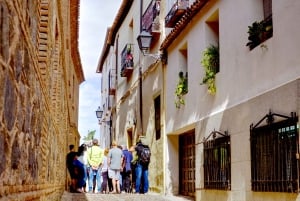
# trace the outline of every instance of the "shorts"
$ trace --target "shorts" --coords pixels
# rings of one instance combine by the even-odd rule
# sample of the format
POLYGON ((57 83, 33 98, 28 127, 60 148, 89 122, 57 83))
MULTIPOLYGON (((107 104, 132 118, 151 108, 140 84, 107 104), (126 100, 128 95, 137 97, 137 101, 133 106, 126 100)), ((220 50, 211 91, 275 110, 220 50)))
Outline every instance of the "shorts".
POLYGON ((117 180, 121 179, 120 178, 120 170, 109 169, 108 172, 108 174, 109 178, 117 180))

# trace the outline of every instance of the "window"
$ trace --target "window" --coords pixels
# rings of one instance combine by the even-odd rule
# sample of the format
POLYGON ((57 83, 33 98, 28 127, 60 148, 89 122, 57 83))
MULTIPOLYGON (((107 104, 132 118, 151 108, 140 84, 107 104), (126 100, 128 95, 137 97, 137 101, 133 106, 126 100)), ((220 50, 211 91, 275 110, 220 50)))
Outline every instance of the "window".
POLYGON ((263 0, 263 7, 264 15, 264 19, 266 19, 272 16, 272 0, 263 0))
POLYGON ((230 190, 231 181, 231 177, 230 144, 230 137, 227 133, 223 134, 219 132, 214 131, 210 135, 204 142, 204 188, 207 189, 230 190), (208 140, 212 135, 213 139, 208 140), (217 135, 220 135, 221 137, 216 138, 217 135))
POLYGON ((184 84, 186 88, 185 91, 186 94, 188 91, 188 47, 187 43, 184 43, 184 44, 179 50, 178 62, 179 66, 178 66, 180 70, 179 75, 181 71, 183 73, 181 77, 181 75, 178 76, 184 79, 181 81, 185 82, 184 84))
POLYGON ((126 44, 121 54, 121 76, 123 77, 127 77, 132 74, 134 64, 133 61, 133 44, 126 44))
POLYGON ((160 96, 159 96, 157 97, 156 97, 154 101, 155 113, 155 126, 156 136, 156 140, 159 140, 161 137, 161 103, 160 96))
POLYGON ((110 69, 108 75, 108 83, 109 95, 115 95, 116 87, 116 76, 115 69, 110 69))
POLYGON ((158 30, 160 29, 156 27, 159 26, 159 22, 160 4, 160 0, 152 0, 148 6, 148 7, 144 13, 142 17, 142 28, 146 30, 147 32, 151 33, 156 30, 158 30))
POLYGON ((282 120, 274 124, 274 117, 276 114, 269 113, 266 117, 268 124, 260 127, 251 128, 251 171, 252 189, 253 191, 276 192, 298 192, 299 170, 297 157, 298 151, 297 151, 299 136, 297 125, 298 118, 295 114, 290 117, 286 117, 282 115, 276 115, 278 116, 287 118, 286 120, 282 120))
POLYGON ((273 30, 272 13, 272 0, 263 0, 263 8, 264 16, 263 25, 265 29, 264 31, 266 32, 265 35, 267 35, 265 40, 267 40, 267 39, 272 37, 273 35, 273 30))
POLYGON ((213 59, 213 57, 211 57, 211 61, 217 64, 212 66, 214 66, 214 69, 211 69, 215 74, 219 72, 220 71, 219 58, 219 10, 217 10, 206 20, 206 24, 207 26, 205 30, 206 34, 206 41, 207 41, 209 45, 208 47, 214 47, 208 53, 213 56, 213 55, 217 56, 216 59, 213 59))
POLYGON ((245 46, 249 46, 250 51, 259 45, 273 36, 273 30, 272 11, 272 0, 262 0, 261 5, 262 3, 263 13, 263 18, 265 18, 261 21, 257 21, 253 22, 251 26, 248 26, 248 34, 249 34, 248 38, 248 42, 245 46))

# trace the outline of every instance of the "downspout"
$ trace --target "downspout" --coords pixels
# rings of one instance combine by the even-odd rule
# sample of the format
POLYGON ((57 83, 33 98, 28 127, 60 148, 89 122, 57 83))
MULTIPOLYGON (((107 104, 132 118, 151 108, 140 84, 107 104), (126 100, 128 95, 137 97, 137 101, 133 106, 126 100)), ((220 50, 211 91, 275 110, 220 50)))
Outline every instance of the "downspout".
MULTIPOLYGON (((109 77, 108 88, 109 89, 108 92, 108 107, 110 107, 111 109, 109 110, 112 110, 112 106, 111 99, 110 100, 111 95, 110 94, 111 86, 112 72, 112 68, 109 73, 109 77)), ((109 127, 110 143, 109 142, 111 148, 112 142, 112 111, 110 112, 109 127)))
MULTIPOLYGON (((140 110, 141 129, 141 133, 140 135, 144 136, 143 129, 143 103, 142 96, 143 98, 142 83, 142 67, 143 63, 140 62, 139 67, 139 88, 140 92, 139 96, 140 110)), ((141 0, 140 7, 140 34, 142 31, 142 18, 143 4, 143 0, 141 0)), ((140 60, 141 62, 141 55, 139 52, 140 60)))
MULTIPOLYGON (((112 75, 115 76, 115 88, 117 91, 118 81, 118 73, 119 75, 118 68, 118 63, 119 47, 119 35, 116 36, 115 49, 115 74, 112 75)), ((113 135, 112 124, 113 120, 112 122, 112 114, 113 114, 111 110, 110 121, 110 146, 111 148, 113 138, 112 135, 113 135)), ((112 105, 111 106, 112 108, 112 105)))

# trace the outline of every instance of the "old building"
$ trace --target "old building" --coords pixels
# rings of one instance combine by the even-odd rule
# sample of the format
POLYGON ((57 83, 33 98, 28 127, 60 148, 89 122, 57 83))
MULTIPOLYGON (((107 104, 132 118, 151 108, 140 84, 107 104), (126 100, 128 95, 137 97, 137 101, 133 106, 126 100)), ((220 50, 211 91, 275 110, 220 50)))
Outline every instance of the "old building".
POLYGON ((119 144, 124 144, 129 147, 136 144, 139 139, 143 139, 145 143, 151 147, 153 159, 150 164, 149 174, 150 184, 150 189, 156 192, 164 193, 164 151, 163 147, 164 141, 162 116, 163 100, 163 64, 159 50, 159 46, 163 36, 163 30, 160 24, 164 21, 164 17, 161 13, 160 1, 152 0, 154 1, 147 0, 141 1, 123 0, 112 25, 107 31, 106 37, 97 68, 97 72, 102 74, 102 101, 103 116, 100 123, 102 143, 108 148, 112 139, 118 140, 119 144), (152 34, 152 39, 151 48, 146 51, 141 51, 138 44, 137 38, 144 29, 152 34))
POLYGON ((165 20, 165 26, 173 30, 166 37, 161 45, 161 49, 168 51, 168 61, 165 80, 166 85, 165 132, 167 136, 166 176, 168 181, 167 187, 170 192, 195 196, 195 200, 211 201, 239 200, 243 201, 264 200, 299 200, 299 142, 300 84, 299 41, 300 28, 294 24, 294 20, 300 18, 299 11, 300 5, 299 1, 260 0, 254 1, 230 1, 200 0, 191 1, 177 0, 165 20), (183 13, 178 12, 184 2, 189 4, 183 13))
POLYGON ((102 74, 102 108, 104 112, 101 125, 101 132, 108 146, 111 139, 116 139, 121 143, 132 145, 141 137, 149 144, 153 152, 150 168, 150 189, 159 193, 191 196, 200 201, 240 200, 244 201, 261 200, 297 200, 299 189, 299 140, 300 84, 299 41, 300 27, 295 25, 295 19, 299 18, 300 3, 295 0, 290 1, 268 0, 246 1, 190 0, 162 1, 157 0, 131 1, 124 0, 112 26, 108 29, 104 47, 96 71, 102 74), (151 47, 141 50, 137 41, 144 29, 152 36, 151 47))
POLYGON ((68 151, 68 144, 78 145, 79 141, 78 124, 78 110, 79 86, 84 79, 78 48, 78 22, 79 0, 64 1, 48 0, 31 1, 1 0, 0 5, 0 78, 1 82, 0 103, 0 160, 0 199, 9 200, 59 200, 67 184, 67 174, 65 164, 65 157, 68 151))

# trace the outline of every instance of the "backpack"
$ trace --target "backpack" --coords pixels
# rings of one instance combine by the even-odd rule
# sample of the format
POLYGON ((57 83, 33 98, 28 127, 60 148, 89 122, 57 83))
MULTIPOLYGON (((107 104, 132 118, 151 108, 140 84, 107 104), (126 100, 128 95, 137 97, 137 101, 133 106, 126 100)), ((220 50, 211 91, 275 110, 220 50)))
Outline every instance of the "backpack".
POLYGON ((149 147, 144 145, 140 153, 140 162, 143 164, 149 164, 151 155, 151 152, 149 147))

